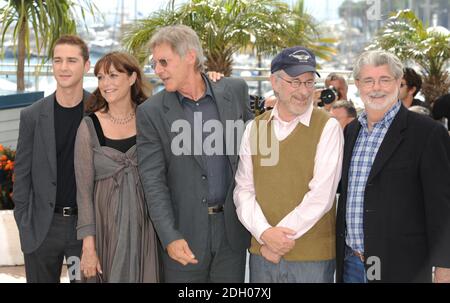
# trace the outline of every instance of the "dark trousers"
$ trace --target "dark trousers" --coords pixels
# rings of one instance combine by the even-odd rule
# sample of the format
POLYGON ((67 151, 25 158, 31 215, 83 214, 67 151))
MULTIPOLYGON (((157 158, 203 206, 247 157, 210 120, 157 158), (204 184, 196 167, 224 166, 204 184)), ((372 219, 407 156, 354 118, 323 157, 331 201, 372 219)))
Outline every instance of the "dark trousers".
POLYGON ((164 281, 167 283, 243 283, 245 278, 246 252, 245 250, 238 252, 233 251, 228 243, 225 233, 224 218, 223 213, 209 215, 209 226, 207 244, 207 250, 205 254, 205 260, 199 264, 197 270, 189 271, 182 271, 174 270, 165 265, 164 268, 164 281))
POLYGON ((71 216, 65 217, 60 214, 54 214, 53 219, 48 234, 38 249, 29 254, 24 254, 26 277, 28 283, 59 283, 63 264, 64 257, 66 257, 70 280, 72 282, 77 282, 77 273, 79 273, 79 268, 82 245, 82 241, 76 239, 76 233, 77 216, 71 216))

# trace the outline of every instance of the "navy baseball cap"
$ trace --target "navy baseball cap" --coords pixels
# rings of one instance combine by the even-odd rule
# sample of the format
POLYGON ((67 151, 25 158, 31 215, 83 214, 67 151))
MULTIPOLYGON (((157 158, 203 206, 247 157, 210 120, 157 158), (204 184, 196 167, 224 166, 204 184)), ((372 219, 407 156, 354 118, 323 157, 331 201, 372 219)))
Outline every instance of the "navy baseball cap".
POLYGON ((288 75, 292 77, 296 77, 306 72, 315 72, 320 78, 320 74, 316 70, 316 63, 315 56, 311 50, 307 48, 299 46, 294 46, 296 47, 287 48, 283 50, 272 60, 271 65, 271 72, 272 74, 280 70, 284 70, 288 75))

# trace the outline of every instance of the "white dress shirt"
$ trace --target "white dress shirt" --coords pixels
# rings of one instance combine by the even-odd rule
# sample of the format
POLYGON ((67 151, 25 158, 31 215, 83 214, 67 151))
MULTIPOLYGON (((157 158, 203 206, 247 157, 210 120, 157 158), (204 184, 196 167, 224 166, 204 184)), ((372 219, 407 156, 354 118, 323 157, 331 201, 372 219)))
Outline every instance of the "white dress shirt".
MULTIPOLYGON (((296 232, 292 239, 298 239, 311 228, 332 208, 341 174, 344 140, 342 130, 338 121, 331 117, 325 125, 318 144, 314 161, 313 179, 308 184, 309 190, 296 207, 275 226, 290 228, 296 232)), ((264 244, 260 237, 264 231, 271 227, 266 218, 255 196, 252 159, 250 143, 250 131, 254 121, 247 125, 243 135, 240 150, 240 161, 235 178, 236 184, 234 191, 234 200, 238 217, 241 222, 260 243, 264 244)), ((284 140, 296 127, 299 122, 309 128, 313 107, 312 103, 307 111, 289 122, 282 121, 279 116, 277 106, 273 109, 269 119, 273 119, 273 125, 276 138, 280 141, 284 140)), ((273 190, 282 190, 277 187, 273 190)))

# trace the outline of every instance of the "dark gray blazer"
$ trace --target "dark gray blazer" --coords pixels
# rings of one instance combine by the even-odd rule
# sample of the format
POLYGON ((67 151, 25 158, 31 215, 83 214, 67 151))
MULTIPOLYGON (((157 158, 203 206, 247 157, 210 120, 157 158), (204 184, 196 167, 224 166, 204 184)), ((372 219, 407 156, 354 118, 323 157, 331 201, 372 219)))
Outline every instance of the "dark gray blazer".
MULTIPOLYGON (((163 90, 139 106, 137 112, 137 136, 138 166, 150 215, 160 240, 164 248, 173 241, 179 239, 185 239, 201 265, 206 250, 208 227, 208 206, 205 200, 208 190, 207 182, 204 177, 206 172, 202 162, 201 156, 187 155, 175 156, 171 150, 171 141, 178 134, 171 131, 172 123, 177 120, 185 120, 184 112, 176 94, 163 90)), ((216 101, 220 118, 223 126, 227 120, 246 122, 254 117, 250 109, 247 83, 240 79, 224 78, 216 83, 210 83, 216 101)), ((238 152, 241 138, 240 133, 235 144, 236 148, 232 155, 228 156, 233 172, 224 207, 226 236, 233 250, 244 250, 249 246, 250 235, 238 220, 233 200, 234 178, 238 162, 238 152)), ((173 260, 165 253, 165 264, 176 270, 194 270, 196 266, 190 265, 184 266, 173 260)), ((226 132, 225 135, 228 140, 232 137, 232 132, 226 132)))
MULTIPOLYGON (((26 254, 34 251, 41 245, 47 234, 52 220, 56 201, 57 169, 56 149, 54 125, 54 93, 23 109, 20 114, 20 121, 19 134, 15 162, 15 179, 13 191, 13 200, 15 204, 14 214, 19 231, 22 250, 26 254)), ((89 98, 89 93, 84 90, 83 103, 89 98)))

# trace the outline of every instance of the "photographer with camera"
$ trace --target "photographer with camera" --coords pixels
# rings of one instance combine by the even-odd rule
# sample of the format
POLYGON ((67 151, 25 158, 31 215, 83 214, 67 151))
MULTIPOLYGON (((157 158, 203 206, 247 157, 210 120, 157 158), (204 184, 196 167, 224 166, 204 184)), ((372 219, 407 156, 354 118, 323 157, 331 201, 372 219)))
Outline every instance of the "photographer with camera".
POLYGON ((320 101, 318 105, 323 108, 327 111, 330 111, 334 102, 338 100, 348 100, 347 96, 348 88, 347 82, 343 76, 336 73, 330 73, 325 80, 325 88, 320 93, 320 101))

